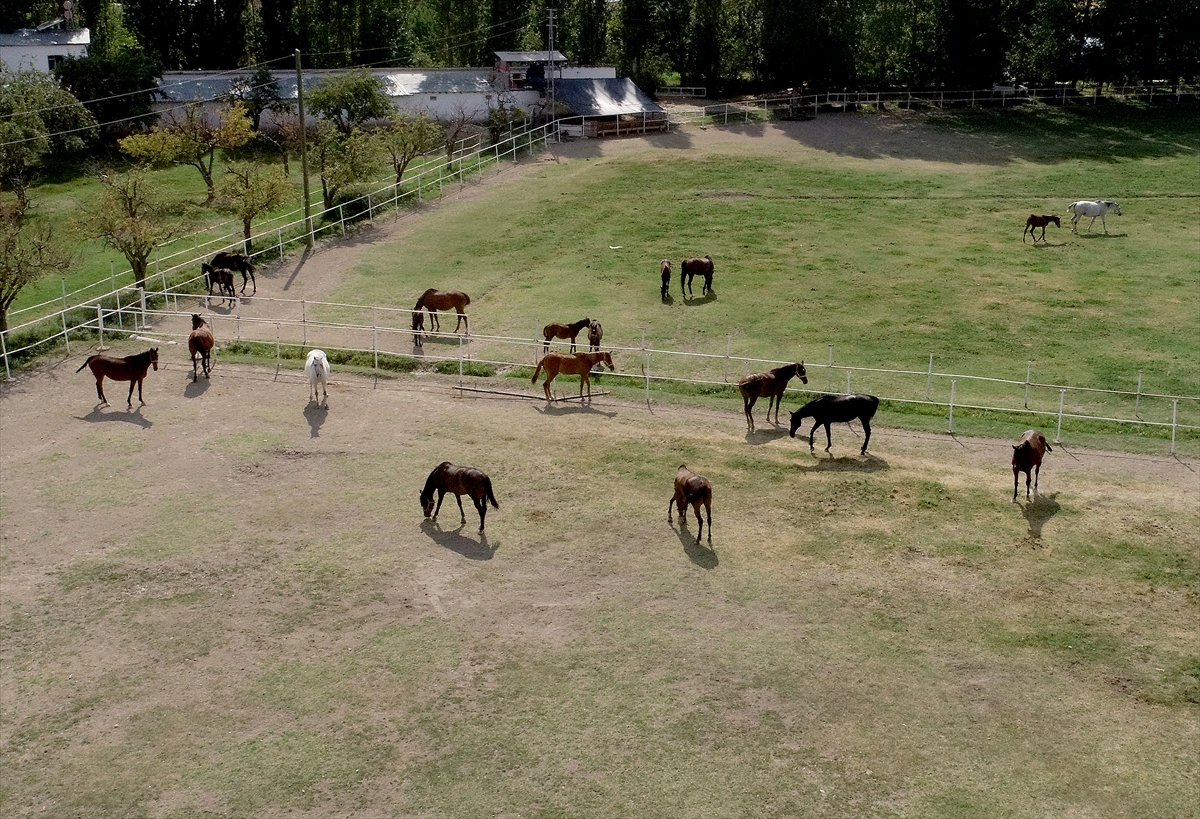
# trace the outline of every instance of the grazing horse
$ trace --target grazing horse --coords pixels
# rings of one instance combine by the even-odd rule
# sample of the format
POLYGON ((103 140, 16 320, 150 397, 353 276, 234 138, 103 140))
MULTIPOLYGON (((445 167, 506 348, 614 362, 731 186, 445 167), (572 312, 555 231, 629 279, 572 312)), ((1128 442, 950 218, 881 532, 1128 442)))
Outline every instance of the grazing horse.
POLYGON ((188 346, 193 366, 193 382, 198 381, 197 364, 201 365, 206 378, 210 377, 211 363, 210 365, 211 352, 215 344, 215 339, 211 328, 199 314, 192 314, 192 329, 188 339, 188 346))
POLYGON ((778 425, 779 408, 788 383, 792 378, 798 376, 803 384, 807 384, 808 380, 803 362, 777 367, 765 373, 753 373, 746 376, 737 384, 744 400, 744 409, 750 433, 754 431, 755 427, 751 410, 759 397, 767 396, 768 400, 767 419, 769 423, 772 402, 775 408, 775 424, 778 425))
POLYGON ((590 382, 589 373, 597 363, 606 364, 611 371, 616 371, 610 352, 566 353, 553 352, 545 355, 537 364, 531 382, 535 384, 543 368, 547 371, 547 378, 543 385, 547 401, 552 401, 550 384, 559 374, 580 375, 580 396, 582 400, 584 387, 586 384, 588 397, 590 401, 590 382))
POLYGON ((419 347, 423 345, 424 319, 424 313, 418 310, 414 310, 412 314, 412 332, 414 345, 419 347))
POLYGON ((878 409, 879 397, 864 394, 846 395, 825 394, 803 405, 798 411, 791 413, 790 436, 795 438, 795 433, 804 418, 811 417, 816 420, 810 433, 810 451, 814 449, 814 438, 816 429, 823 424, 827 435, 827 453, 831 448, 830 424, 834 422, 849 422, 857 418, 861 421, 865 434, 865 438, 860 454, 865 455, 871 435, 870 420, 878 409))
POLYGON ((704 281, 702 288, 702 297, 711 291, 714 267, 710 254, 702 258, 686 258, 681 261, 681 292, 686 299, 689 295, 694 298, 692 290, 692 280, 697 275, 703 275, 704 281), (687 289, 685 293, 684 289, 685 282, 687 289))
POLYGON ((601 342, 603 335, 603 328, 599 321, 594 320, 589 323, 588 328, 589 351, 594 352, 599 351, 601 342))
POLYGON ((96 379, 97 392, 101 402, 100 406, 108 406, 102 387, 102 381, 105 376, 113 380, 131 382, 127 406, 132 410, 132 395, 135 384, 138 390, 140 404, 145 405, 142 394, 142 383, 152 365, 156 372, 158 368, 158 348, 152 348, 144 352, 124 357, 101 355, 90 355, 76 373, 88 366, 96 379))
POLYGON ((238 253, 220 252, 213 257, 211 264, 214 268, 222 268, 241 272, 243 278, 242 295, 248 282, 253 284, 252 295, 256 294, 256 282, 254 277, 255 269, 250 256, 238 253))
POLYGON ((672 273, 671 262, 669 259, 665 259, 660 262, 661 286, 661 300, 665 302, 668 297, 669 286, 672 273))
MULTIPOLYGON (((464 308, 470 304, 470 298, 465 292, 430 288, 425 291, 418 300, 413 310, 418 311, 422 309, 428 310, 430 318, 430 331, 435 332, 440 331, 440 324, 437 314, 439 310, 455 310, 457 314, 456 333, 462 324, 467 323, 467 330, 469 334, 469 322, 464 308)), ((416 329, 416 321, 414 317, 414 329, 416 329)))
POLYGON ((1018 477, 1020 472, 1024 472, 1026 476, 1027 500, 1030 496, 1030 477, 1032 472, 1033 491, 1037 491, 1038 476, 1040 472, 1040 466, 1045 453, 1054 451, 1040 431, 1030 429, 1023 434, 1018 445, 1013 445, 1012 468, 1014 479, 1014 491, 1012 502, 1017 503, 1018 477))
POLYGON ((471 498, 480 516, 480 532, 484 530, 487 501, 496 509, 500 507, 494 496, 490 479, 483 471, 474 468, 456 466, 448 462, 443 462, 429 474, 420 496, 420 501, 425 518, 436 519, 445 494, 450 491, 454 494, 459 507, 462 523, 465 524, 465 515, 461 501, 461 495, 466 494, 471 498), (435 489, 438 493, 437 503, 435 508, 433 496, 435 489))
POLYGON ((1073 214, 1072 220, 1073 232, 1077 233, 1077 223, 1083 216, 1091 216, 1091 221, 1087 229, 1090 233, 1096 217, 1101 218, 1103 227, 1106 234, 1108 233, 1105 222, 1105 216, 1107 212, 1115 212, 1118 217, 1122 215, 1119 203, 1104 200, 1072 202, 1068 208, 1073 214))
POLYGON ((1040 239, 1045 242, 1045 231, 1048 224, 1052 223, 1060 228, 1061 226, 1059 217, 1055 215, 1036 215, 1032 214, 1028 217, 1022 239, 1024 244, 1026 233, 1034 237, 1035 245, 1039 239, 1035 234, 1035 229, 1040 227, 1042 232, 1040 239))
POLYGON ((234 275, 233 270, 225 268, 217 268, 203 262, 201 266, 206 280, 209 296, 213 296, 213 286, 217 286, 219 296, 228 300, 232 305, 237 297, 234 286, 234 275))
POLYGON ((310 402, 317 402, 316 391, 319 382, 323 398, 327 406, 327 383, 330 373, 330 366, 326 355, 321 349, 312 349, 307 356, 305 369, 310 385, 310 402))
POLYGON ((544 353, 549 352, 549 345, 552 340, 570 338, 571 342, 570 350, 573 354, 576 349, 576 338, 584 327, 590 327, 592 321, 586 317, 578 321, 569 324, 555 323, 548 324, 543 328, 544 346, 544 353))
POLYGON ((700 508, 702 504, 705 509, 709 530, 708 538, 711 543, 711 512, 712 486, 708 479, 693 472, 684 465, 679 465, 674 481, 674 493, 668 505, 668 522, 673 523, 672 507, 677 508, 682 525, 686 524, 686 510, 688 505, 692 505, 698 524, 697 543, 699 543, 705 522, 701 519, 700 508))

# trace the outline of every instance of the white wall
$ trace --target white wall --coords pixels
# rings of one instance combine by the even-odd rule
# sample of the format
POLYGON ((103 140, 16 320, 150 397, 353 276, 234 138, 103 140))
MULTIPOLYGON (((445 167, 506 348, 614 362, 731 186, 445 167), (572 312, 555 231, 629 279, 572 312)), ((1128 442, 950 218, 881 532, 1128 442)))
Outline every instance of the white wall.
POLYGON ((6 69, 15 71, 32 69, 44 72, 50 72, 49 57, 54 56, 64 56, 82 57, 87 55, 87 48, 90 41, 90 32, 86 29, 55 32, 34 32, 26 30, 12 34, 0 35, 0 60, 6 69))

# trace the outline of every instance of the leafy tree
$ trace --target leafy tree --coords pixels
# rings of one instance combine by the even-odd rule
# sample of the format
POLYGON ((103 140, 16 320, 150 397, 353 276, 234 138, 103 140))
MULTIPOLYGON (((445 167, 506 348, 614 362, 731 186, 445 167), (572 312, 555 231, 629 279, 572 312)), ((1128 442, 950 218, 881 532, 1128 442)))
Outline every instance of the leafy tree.
POLYGON ((280 168, 268 167, 258 163, 238 163, 226 167, 220 190, 222 200, 242 219, 245 253, 251 253, 252 220, 286 201, 291 191, 280 168))
POLYGON ((279 93, 278 82, 267 65, 263 64, 258 66, 250 77, 238 76, 232 82, 226 99, 230 102, 241 102, 251 120, 253 131, 260 132, 261 118, 264 111, 281 111, 290 110, 291 103, 283 100, 279 93))
POLYGON ((418 115, 402 114, 391 121, 388 126, 376 132, 376 138, 383 149, 389 156, 395 173, 396 185, 398 189, 402 183, 403 174, 412 160, 437 148, 443 143, 443 135, 441 126, 424 112, 418 115))
POLYGON ((83 219, 80 227, 87 236, 103 240, 104 244, 120 251, 131 265, 138 286, 144 288, 149 259, 157 244, 168 240, 182 231, 184 225, 165 206, 161 197, 148 180, 146 166, 136 166, 126 173, 103 172, 98 175, 103 187, 100 202, 91 214, 83 219))
POLYGON ((120 148, 124 153, 141 162, 191 165, 199 171, 207 187, 207 205, 215 199, 215 186, 212 170, 218 148, 227 150, 245 145, 255 136, 243 103, 236 103, 221 110, 218 114, 218 122, 214 123, 198 102, 185 106, 182 114, 163 126, 155 128, 148 133, 131 135, 119 141, 120 148))
POLYGON ((386 118, 396 110, 385 93, 380 80, 364 68, 354 71, 329 77, 317 84, 308 95, 306 105, 309 111, 332 122, 343 136, 349 136, 353 130, 369 120, 386 118))
POLYGON ((493 142, 497 142, 512 128, 514 124, 525 120, 529 113, 524 109, 505 102, 502 95, 501 104, 491 110, 485 124, 493 142))
POLYGON ((35 227, 26 216, 30 203, 26 201, 10 208, 0 206, 0 331, 8 330, 7 313, 19 293, 26 285, 52 272, 64 273, 70 265, 70 258, 52 241, 52 228, 48 222, 35 227))
POLYGON ((0 67, 0 190, 12 190, 16 196, 19 208, 25 210, 28 204, 28 190, 45 157, 51 153, 61 155, 81 151, 96 135, 96 120, 72 94, 61 87, 53 77, 37 71, 12 72, 0 67))
POLYGON ((324 205, 326 209, 332 208, 340 189, 368 179, 379 169, 380 157, 377 143, 370 134, 356 129, 347 136, 342 135, 328 120, 322 120, 318 124, 314 134, 311 130, 310 154, 317 166, 320 175, 324 205))
POLYGON ((56 66, 54 73, 63 87, 79 98, 108 134, 127 133, 131 124, 147 124, 157 117, 152 112, 153 101, 162 94, 157 89, 157 79, 162 76, 159 67, 138 48, 122 48, 83 57, 69 57, 56 66))

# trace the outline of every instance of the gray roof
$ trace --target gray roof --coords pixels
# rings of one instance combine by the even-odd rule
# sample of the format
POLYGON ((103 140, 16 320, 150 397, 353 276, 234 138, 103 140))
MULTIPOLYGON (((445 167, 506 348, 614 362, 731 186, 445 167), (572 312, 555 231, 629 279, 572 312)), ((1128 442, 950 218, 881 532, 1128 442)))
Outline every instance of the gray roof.
MULTIPOLYGON (((371 72, 382 82, 385 93, 392 97, 446 93, 493 93, 490 69, 468 68, 464 69, 376 69, 371 72)), ((250 73, 222 71, 181 71, 164 73, 159 85, 168 100, 176 102, 214 99, 228 94, 233 81, 238 78, 249 79, 250 73)), ((295 72, 272 72, 280 97, 287 100, 297 98, 295 72)), ((322 80, 339 72, 332 70, 305 70, 304 75, 305 87, 310 89, 322 80)))
POLYGON ((567 105, 574 114, 585 116, 607 116, 625 114, 665 112, 663 108, 642 92, 630 78, 611 78, 607 79, 569 79, 557 80, 554 85, 556 97, 567 105))
POLYGON ((567 58, 560 52, 556 50, 552 52, 546 51, 498 51, 494 53, 498 60, 508 63, 521 63, 546 62, 552 60, 556 62, 566 62, 567 58))
POLYGON ((21 29, 13 33, 0 34, 0 46, 41 46, 64 45, 88 45, 90 41, 90 31, 86 28, 76 28, 74 29, 50 29, 42 31, 37 31, 33 29, 21 29))

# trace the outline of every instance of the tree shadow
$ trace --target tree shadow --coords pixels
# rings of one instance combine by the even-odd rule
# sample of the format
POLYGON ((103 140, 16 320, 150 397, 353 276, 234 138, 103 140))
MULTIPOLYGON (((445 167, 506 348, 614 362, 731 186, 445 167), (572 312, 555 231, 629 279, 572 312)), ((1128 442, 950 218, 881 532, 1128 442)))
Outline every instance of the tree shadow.
POLYGON ((197 398, 203 395, 208 389, 210 385, 210 381, 208 377, 204 377, 203 381, 188 381, 185 386, 184 395, 187 399, 197 398))
POLYGON ((471 560, 490 560, 498 549, 499 545, 492 546, 489 542, 485 531, 480 531, 478 541, 465 537, 461 533, 466 524, 460 524, 455 530, 443 530, 436 520, 424 519, 421 524, 421 530, 436 543, 440 546, 471 560))
POLYGON ((831 454, 820 455, 815 453, 811 453, 815 463, 808 465, 798 465, 798 469, 804 472, 848 472, 871 473, 890 469, 890 464, 884 459, 869 453, 865 455, 836 457, 831 454))
POLYGON ((321 404, 311 399, 304 410, 304 416, 310 427, 310 437, 315 438, 319 437, 319 432, 321 427, 327 419, 328 413, 328 402, 321 404))
POLYGON ((673 524, 669 524, 679 539, 685 554, 694 564, 703 569, 708 570, 715 569, 719 564, 719 560, 711 545, 711 531, 707 532, 709 546, 702 545, 688 530, 686 519, 681 517, 678 528, 673 524))
POLYGON ((771 429, 764 429, 756 427, 753 432, 748 431, 746 434, 746 443, 753 445, 762 445, 778 439, 783 438, 788 436, 788 430, 782 426, 771 429))
POLYGON ((1022 503, 1018 502, 1022 509, 1023 515, 1028 522, 1030 534, 1036 541, 1041 539, 1043 526, 1060 511, 1060 506, 1056 500, 1057 492, 1047 495, 1035 494, 1032 499, 1022 503))
POLYGON ((81 420, 92 423, 103 422, 122 422, 135 424, 145 429, 152 428, 153 422, 141 416, 141 407, 133 410, 103 412, 101 407, 97 406, 86 416, 75 416, 81 420))

